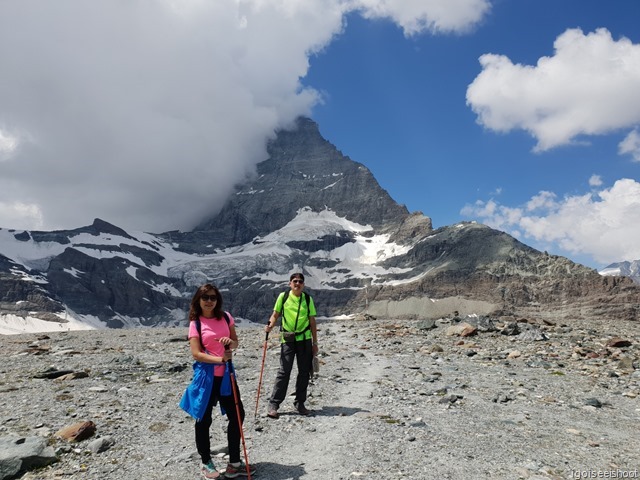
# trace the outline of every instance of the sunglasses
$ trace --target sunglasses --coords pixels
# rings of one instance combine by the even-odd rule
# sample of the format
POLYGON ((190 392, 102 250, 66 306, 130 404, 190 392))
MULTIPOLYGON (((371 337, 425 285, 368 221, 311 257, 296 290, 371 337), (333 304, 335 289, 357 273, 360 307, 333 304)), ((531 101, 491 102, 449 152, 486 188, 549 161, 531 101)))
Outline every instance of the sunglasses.
POLYGON ((215 295, 210 295, 204 294, 201 296, 201 300, 208 301, 215 301, 217 300, 217 296, 215 295))
POLYGON ((304 281, 302 280, 296 279, 291 281, 293 282, 291 283, 298 284, 304 284, 304 281))

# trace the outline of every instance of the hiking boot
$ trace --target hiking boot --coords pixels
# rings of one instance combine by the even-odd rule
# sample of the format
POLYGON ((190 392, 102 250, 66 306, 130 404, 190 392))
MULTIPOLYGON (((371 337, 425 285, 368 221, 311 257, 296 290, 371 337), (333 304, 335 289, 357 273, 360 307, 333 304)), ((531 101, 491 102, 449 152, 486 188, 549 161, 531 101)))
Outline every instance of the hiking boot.
POLYGON ((210 462, 206 464, 202 464, 201 471, 203 478, 208 479, 218 479, 220 478, 220 474, 216 469, 214 464, 210 460, 210 462))
POLYGON ((268 417, 274 419, 278 419, 279 417, 279 415, 277 411, 274 407, 269 407, 267 414, 268 417))
MULTIPOLYGON (((239 465, 235 466, 230 463, 227 466, 225 472, 225 478, 235 478, 241 476, 248 476, 247 472, 247 468, 245 463, 241 461, 239 465)), ((252 476, 256 470, 254 466, 250 466, 250 472, 252 476)))
POLYGON ((310 414, 310 412, 305 406, 303 403, 297 403, 296 402, 295 407, 300 415, 306 416, 310 414))

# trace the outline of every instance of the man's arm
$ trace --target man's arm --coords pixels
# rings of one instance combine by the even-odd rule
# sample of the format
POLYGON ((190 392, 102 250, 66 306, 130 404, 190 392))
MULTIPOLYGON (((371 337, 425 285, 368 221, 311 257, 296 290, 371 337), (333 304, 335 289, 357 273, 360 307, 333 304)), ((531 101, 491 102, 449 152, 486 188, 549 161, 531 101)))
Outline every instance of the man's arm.
POLYGON ((276 324, 277 321, 281 314, 278 312, 274 310, 272 314, 269 319, 268 323, 265 327, 265 332, 269 332, 273 329, 276 324))

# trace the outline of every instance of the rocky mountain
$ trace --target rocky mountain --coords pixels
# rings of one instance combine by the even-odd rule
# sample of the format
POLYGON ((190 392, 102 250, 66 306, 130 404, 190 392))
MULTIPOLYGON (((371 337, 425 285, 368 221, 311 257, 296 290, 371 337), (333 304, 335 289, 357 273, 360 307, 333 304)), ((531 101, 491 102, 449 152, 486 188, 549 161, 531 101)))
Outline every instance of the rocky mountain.
POLYGON ((615 263, 609 265, 599 272, 601 275, 610 276, 625 276, 631 278, 635 283, 640 284, 640 260, 633 261, 627 261, 615 263))
POLYGON ((512 318, 524 317, 541 318, 572 316, 637 319, 640 305, 640 288, 626 277, 603 277, 597 272, 564 258, 536 251, 506 234, 476 223, 462 223, 433 230, 430 218, 419 212, 410 213, 387 194, 366 167, 347 158, 320 135, 316 123, 301 118, 293 131, 280 131, 268 147, 269 158, 258 165, 256 175, 242 184, 218 213, 190 232, 175 231, 156 234, 126 231, 97 218, 92 225, 68 231, 35 232, 0 229, 0 332, 83 328, 175 325, 184 322, 188 302, 196 286, 210 280, 225 292, 225 304, 238 317, 263 323, 268 318, 276 294, 286 287, 289 275, 293 270, 305 271, 308 291, 314 296, 321 316, 351 315, 363 312, 386 318, 441 318, 454 312, 512 318))
POLYGON ((84 325, 118 327, 167 323, 169 318, 183 318, 185 303, 182 293, 184 286, 180 281, 162 275, 166 256, 171 256, 172 248, 160 242, 152 235, 138 233, 136 239, 123 230, 97 218, 91 226, 65 231, 48 232, 0 230, 0 311, 3 317, 4 331, 61 328, 80 328, 84 325), (41 324, 42 319, 54 325, 41 324))
POLYGON ((383 231, 408 215, 406 208, 398 204, 382 189, 369 170, 363 165, 347 158, 331 144, 321 137, 316 124, 309 119, 300 118, 295 131, 281 131, 269 147, 270 158, 257 166, 257 177, 240 187, 218 215, 208 220, 187 235, 181 246, 199 251, 198 246, 193 244, 193 239, 204 235, 212 241, 211 245, 218 247, 241 245, 280 229, 293 219, 298 209, 306 207, 317 213, 329 208, 336 215, 362 225, 370 225, 377 231, 383 231))

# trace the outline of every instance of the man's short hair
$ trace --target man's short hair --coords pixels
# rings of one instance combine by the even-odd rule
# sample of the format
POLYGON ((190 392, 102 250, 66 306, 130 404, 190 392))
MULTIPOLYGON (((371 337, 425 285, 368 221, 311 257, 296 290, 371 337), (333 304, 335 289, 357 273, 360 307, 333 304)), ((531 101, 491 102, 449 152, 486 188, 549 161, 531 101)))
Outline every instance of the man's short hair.
POLYGON ((290 275, 290 280, 291 282, 294 278, 298 278, 304 282, 305 279, 303 274, 301 273, 294 273, 290 275))

